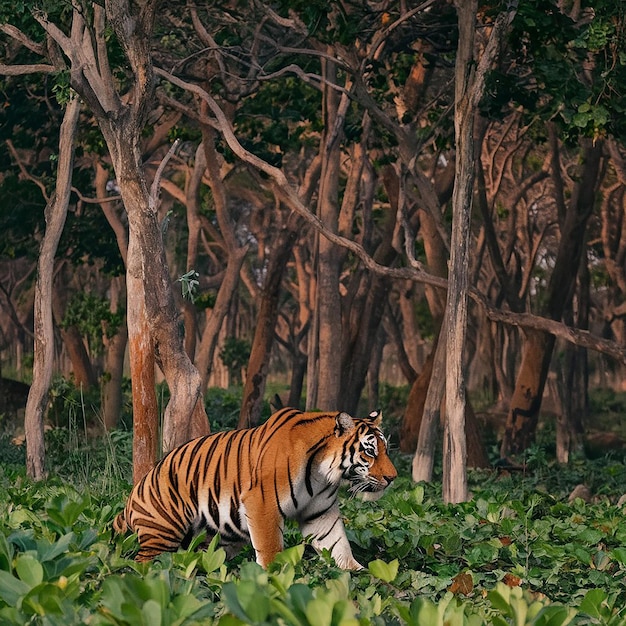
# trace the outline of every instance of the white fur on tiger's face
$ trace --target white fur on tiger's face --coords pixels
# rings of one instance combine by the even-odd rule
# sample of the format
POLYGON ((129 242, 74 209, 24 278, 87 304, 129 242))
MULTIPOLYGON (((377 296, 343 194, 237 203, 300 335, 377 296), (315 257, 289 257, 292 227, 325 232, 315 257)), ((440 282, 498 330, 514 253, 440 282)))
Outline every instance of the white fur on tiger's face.
POLYGON ((387 452, 387 443, 380 429, 381 413, 375 412, 365 419, 354 418, 343 412, 303 412, 287 408, 278 411, 259 427, 218 433, 191 441, 172 451, 133 488, 124 510, 114 520, 114 529, 120 533, 130 529, 137 533, 140 546, 137 560, 147 561, 160 553, 188 546, 194 536, 205 530, 209 539, 217 534, 229 557, 234 555, 243 544, 251 542, 255 550, 257 562, 266 567, 283 548, 283 528, 286 519, 296 519, 304 537, 309 537, 317 550, 328 549, 339 567, 358 570, 361 566, 353 557, 339 510, 337 495, 341 482, 348 481, 350 493, 375 498, 398 476, 387 452))

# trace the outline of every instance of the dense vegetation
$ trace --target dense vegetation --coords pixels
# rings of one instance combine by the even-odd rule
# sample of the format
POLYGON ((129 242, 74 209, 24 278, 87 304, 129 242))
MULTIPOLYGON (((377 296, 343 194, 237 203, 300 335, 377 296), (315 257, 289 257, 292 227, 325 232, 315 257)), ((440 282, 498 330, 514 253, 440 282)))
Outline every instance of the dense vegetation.
MULTIPOLYGON (((626 624, 626 527, 619 501, 626 483, 626 464, 620 454, 602 455, 594 460, 578 459, 563 467, 553 461, 552 433, 527 453, 524 471, 477 471, 470 474, 472 501, 457 505, 443 504, 439 483, 416 485, 410 481, 409 457, 394 455, 401 476, 377 504, 342 497, 342 508, 356 557, 369 567, 360 573, 341 573, 327 558, 308 551, 296 529, 287 529, 287 550, 266 573, 254 563, 251 548, 227 564, 221 550, 168 554, 147 565, 131 560, 137 545, 133 536, 112 538, 110 524, 128 493, 131 473, 131 433, 117 430, 105 439, 87 440, 75 423, 47 432, 49 480, 36 484, 24 477, 24 447, 13 444, 9 435, 0 437, 0 502, 8 504, 0 508, 0 624, 75 624, 316 624, 490 624, 497 625, 626 624), (592 496, 590 501, 569 497, 575 485, 585 484, 592 496)), ((208 395, 214 428, 229 427, 237 416, 238 393, 221 391, 208 395)))

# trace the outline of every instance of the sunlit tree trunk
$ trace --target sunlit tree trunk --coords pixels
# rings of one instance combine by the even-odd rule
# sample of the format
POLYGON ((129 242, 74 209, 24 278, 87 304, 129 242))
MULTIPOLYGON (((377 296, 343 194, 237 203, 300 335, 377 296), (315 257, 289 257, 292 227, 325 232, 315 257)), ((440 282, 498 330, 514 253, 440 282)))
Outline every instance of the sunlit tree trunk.
POLYGON ((60 133, 56 186, 54 195, 48 203, 45 210, 46 230, 40 249, 37 279, 35 287, 34 328, 34 349, 33 380, 28 397, 25 414, 26 462, 27 473, 30 478, 41 481, 45 475, 44 465, 45 453, 43 421, 47 404, 49 387, 51 382, 54 352, 54 340, 52 316, 52 285, 55 255, 65 222, 70 197, 74 151, 74 142, 80 109, 80 100, 76 96, 67 105, 60 133))
POLYGON ((456 3, 459 28, 459 41, 457 50, 455 74, 455 116, 456 172, 452 203, 453 210, 450 267, 444 332, 439 341, 446 344, 446 417, 444 425, 443 464, 443 497, 445 502, 462 502, 468 499, 466 467, 464 351, 467 321, 470 227, 474 173, 474 150, 473 127, 475 113, 469 95, 472 86, 470 64, 473 60, 474 35, 477 4, 476 0, 456 3))
POLYGON ((468 499, 466 468, 467 458, 467 442, 465 434, 465 413, 466 407, 465 392, 464 351, 466 334, 469 273, 470 222, 475 171, 474 140, 474 121, 478 104, 483 94, 485 77, 498 51, 503 33, 512 15, 503 13, 497 17, 478 64, 474 63, 474 41, 477 0, 468 2, 458 0, 455 4, 458 16, 459 36, 455 69, 455 119, 456 165, 455 180, 452 201, 453 212, 450 269, 444 326, 446 330, 439 341, 446 341, 446 416, 444 430, 443 471, 443 497, 446 502, 460 502, 468 499))

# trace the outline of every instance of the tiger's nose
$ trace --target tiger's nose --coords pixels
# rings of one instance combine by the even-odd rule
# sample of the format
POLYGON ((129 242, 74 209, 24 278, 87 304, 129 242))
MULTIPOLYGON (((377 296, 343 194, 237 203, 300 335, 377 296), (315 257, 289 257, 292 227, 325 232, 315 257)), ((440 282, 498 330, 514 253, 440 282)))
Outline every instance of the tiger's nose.
POLYGON ((383 480, 385 481, 387 486, 391 484, 392 481, 396 478, 397 474, 396 475, 390 476, 383 476, 383 480))

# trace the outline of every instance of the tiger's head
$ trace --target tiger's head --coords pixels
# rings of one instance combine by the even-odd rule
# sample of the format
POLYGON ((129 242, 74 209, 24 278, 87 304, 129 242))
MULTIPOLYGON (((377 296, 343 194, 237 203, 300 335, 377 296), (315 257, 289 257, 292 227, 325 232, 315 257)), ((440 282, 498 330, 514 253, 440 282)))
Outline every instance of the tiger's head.
POLYGON ((345 412, 339 413, 336 418, 335 433, 336 438, 343 440, 341 465, 342 477, 350 483, 349 492, 354 495, 361 494, 364 500, 375 500, 381 496, 384 490, 397 476, 397 472, 388 455, 388 444, 380 428, 382 421, 382 411, 374 411, 365 419, 353 418, 345 412))

